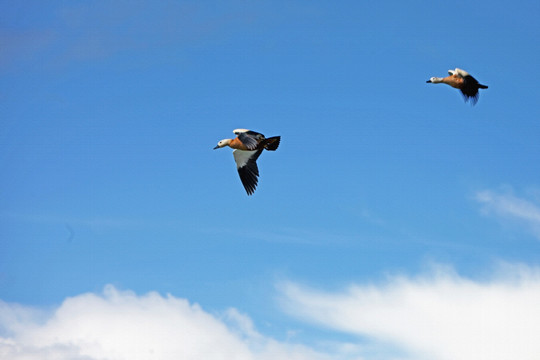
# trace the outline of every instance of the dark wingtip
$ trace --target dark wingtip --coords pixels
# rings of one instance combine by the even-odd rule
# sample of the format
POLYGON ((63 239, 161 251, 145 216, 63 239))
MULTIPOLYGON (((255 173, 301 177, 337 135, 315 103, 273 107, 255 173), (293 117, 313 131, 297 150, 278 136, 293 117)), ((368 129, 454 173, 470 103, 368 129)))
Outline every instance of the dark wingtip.
POLYGON ((239 168, 238 171, 242 183, 245 189, 248 196, 254 193, 258 184, 258 169, 254 168, 250 168, 247 164, 246 166, 239 168))
POLYGON ((426 83, 431 83, 431 80, 427 80, 426 83))

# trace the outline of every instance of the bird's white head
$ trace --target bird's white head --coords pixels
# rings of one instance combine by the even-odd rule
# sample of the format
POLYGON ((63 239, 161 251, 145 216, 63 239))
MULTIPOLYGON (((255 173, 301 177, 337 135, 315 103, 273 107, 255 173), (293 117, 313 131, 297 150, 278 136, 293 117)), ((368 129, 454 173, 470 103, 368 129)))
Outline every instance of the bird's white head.
POLYGON ((430 80, 426 81, 428 83, 441 83, 443 78, 435 77, 431 77, 430 80))
POLYGON ((232 140, 233 139, 224 139, 219 141, 216 147, 213 148, 215 149, 222 148, 229 145, 232 140))

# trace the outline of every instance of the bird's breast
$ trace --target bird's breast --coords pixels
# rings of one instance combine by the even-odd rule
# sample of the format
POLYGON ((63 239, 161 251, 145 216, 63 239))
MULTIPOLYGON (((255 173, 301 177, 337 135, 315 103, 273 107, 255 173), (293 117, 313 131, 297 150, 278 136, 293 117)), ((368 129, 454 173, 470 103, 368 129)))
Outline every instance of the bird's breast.
POLYGON ((231 148, 239 150, 249 150, 238 138, 234 138, 229 145, 231 148))

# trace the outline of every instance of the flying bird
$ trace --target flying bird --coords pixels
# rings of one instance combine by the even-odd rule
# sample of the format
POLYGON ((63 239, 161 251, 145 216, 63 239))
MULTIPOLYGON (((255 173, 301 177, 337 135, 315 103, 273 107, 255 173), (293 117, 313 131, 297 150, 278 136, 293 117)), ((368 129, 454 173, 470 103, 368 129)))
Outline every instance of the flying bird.
POLYGON ((233 132, 237 137, 233 139, 226 139, 220 140, 214 149, 222 148, 228 146, 234 149, 233 154, 237 167, 238 172, 243 185, 248 195, 252 195, 254 192, 258 183, 258 179, 259 173, 256 161, 260 155, 264 150, 275 151, 278 147, 280 143, 280 136, 276 136, 267 138, 262 134, 257 132, 245 129, 235 129, 233 132))
POLYGON ((443 78, 437 77, 431 77, 430 80, 426 81, 428 83, 444 83, 449 85, 460 90, 464 97, 465 101, 471 100, 471 103, 474 105, 478 101, 479 93, 478 89, 487 89, 488 86, 480 84, 477 80, 464 70, 457 68, 454 70, 448 70, 449 76, 443 78))

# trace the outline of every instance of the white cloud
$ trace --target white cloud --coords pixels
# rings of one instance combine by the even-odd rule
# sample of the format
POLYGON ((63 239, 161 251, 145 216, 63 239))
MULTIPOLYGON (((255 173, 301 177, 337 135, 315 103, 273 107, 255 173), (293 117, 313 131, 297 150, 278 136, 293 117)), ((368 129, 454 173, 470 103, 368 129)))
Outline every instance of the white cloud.
POLYGON ((436 267, 427 275, 413 277, 394 276, 381 283, 354 285, 338 292, 313 290, 291 282, 283 282, 279 288, 285 310, 309 323, 357 338, 352 342, 319 342, 308 345, 296 344, 290 341, 279 341, 259 333, 251 319, 234 308, 217 315, 206 312, 198 305, 170 295, 164 296, 154 292, 141 295, 107 286, 102 294, 88 293, 65 299, 61 305, 50 311, 0 301, 0 360, 125 360, 152 359, 259 360, 290 359, 294 360, 353 359, 478 360, 535 359, 540 352, 540 344, 537 340, 540 328, 540 268, 503 264, 489 280, 478 281, 458 275, 450 268, 436 267))
POLYGON ((475 197, 477 201, 483 204, 483 212, 486 214, 493 214, 502 218, 518 220, 526 223, 536 236, 540 238, 540 206, 531 201, 517 197, 510 191, 498 193, 490 190, 485 190, 477 193, 475 197))
POLYGON ((186 359, 224 360, 277 359, 293 359, 297 360, 326 359, 330 357, 301 345, 279 342, 259 334, 248 317, 233 309, 227 311, 221 319, 204 311, 200 306, 172 296, 163 297, 155 292, 140 296, 128 291, 119 291, 111 286, 106 286, 103 296, 89 293, 66 299, 49 317, 31 308, 0 302, 0 330, 4 336, 0 338, 0 359, 23 360, 91 360, 186 359))
POLYGON ((327 292, 314 290, 292 283, 282 283, 283 303, 288 312, 305 320, 328 328, 366 338, 368 343, 382 351, 389 348, 401 349, 402 358, 438 360, 478 360, 537 359, 540 352, 540 305, 540 269, 516 266, 503 266, 499 275, 488 281, 480 282, 462 277, 447 269, 437 269, 434 275, 411 278, 399 276, 389 278, 387 283, 376 285, 354 285, 341 292, 327 292))

